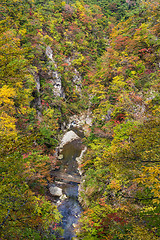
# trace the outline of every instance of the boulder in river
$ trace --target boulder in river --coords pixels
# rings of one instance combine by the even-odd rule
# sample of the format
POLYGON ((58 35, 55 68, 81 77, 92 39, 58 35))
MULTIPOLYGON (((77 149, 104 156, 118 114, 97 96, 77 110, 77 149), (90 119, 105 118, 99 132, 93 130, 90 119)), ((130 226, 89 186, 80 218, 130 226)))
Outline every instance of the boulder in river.
POLYGON ((62 189, 58 187, 54 186, 51 186, 49 189, 50 193, 54 196, 60 197, 62 194, 62 189))
POLYGON ((64 146, 64 145, 68 144, 68 143, 78 139, 80 139, 80 138, 75 132, 71 130, 72 131, 69 131, 66 133, 64 135, 61 142, 60 146, 61 150, 64 146))
POLYGON ((62 160, 63 158, 63 154, 61 154, 58 156, 58 160, 62 160))

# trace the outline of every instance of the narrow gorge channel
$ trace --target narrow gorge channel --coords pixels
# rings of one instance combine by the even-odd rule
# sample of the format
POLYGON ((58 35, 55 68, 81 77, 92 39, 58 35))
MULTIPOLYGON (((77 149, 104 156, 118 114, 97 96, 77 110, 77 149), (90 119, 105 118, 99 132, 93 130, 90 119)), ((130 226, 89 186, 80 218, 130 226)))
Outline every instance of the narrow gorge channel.
POLYGON ((72 238, 76 237, 74 230, 74 228, 78 222, 82 209, 78 200, 78 190, 81 179, 81 176, 78 167, 78 161, 82 156, 85 149, 80 137, 72 131, 69 131, 67 136, 65 134, 58 151, 58 160, 60 168, 57 170, 52 171, 52 175, 54 179, 54 184, 51 185, 50 190, 50 194, 54 195, 53 202, 55 202, 58 207, 58 209, 63 216, 61 226, 63 228, 64 232, 63 236, 57 236, 57 239, 71 240, 72 238), (70 134, 72 134, 73 138, 67 139, 70 141, 65 140, 65 144, 63 141, 63 139, 66 139, 70 134), (60 191, 57 195, 56 191, 60 191))

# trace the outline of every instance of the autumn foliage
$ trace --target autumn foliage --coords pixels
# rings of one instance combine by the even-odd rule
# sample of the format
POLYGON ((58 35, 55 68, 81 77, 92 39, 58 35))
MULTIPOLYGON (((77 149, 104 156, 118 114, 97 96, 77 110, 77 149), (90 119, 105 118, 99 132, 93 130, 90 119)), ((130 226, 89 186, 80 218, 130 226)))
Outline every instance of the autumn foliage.
POLYGON ((56 239, 55 232, 61 231, 58 226, 61 218, 56 206, 47 199, 47 186, 52 180, 49 172, 56 167, 55 149, 61 137, 64 125, 72 115, 81 113, 86 110, 92 112, 93 121, 90 132, 84 141, 88 148, 87 153, 80 167, 84 170, 83 182, 80 195, 84 211, 77 227, 77 239, 107 239, 142 240, 159 239, 160 235, 159 222, 160 199, 159 130, 159 80, 160 76, 159 63, 159 28, 159 1, 97 1, 93 0, 75 1, 3 0, 0 4, 0 136, 1 179, 0 188, 1 209, 0 222, 1 239, 56 239), (57 97, 53 93, 54 84, 51 73, 57 72, 61 79, 63 94, 57 97), (52 51, 54 61, 45 56, 48 45, 52 51), (39 81, 39 89, 36 81, 39 81))

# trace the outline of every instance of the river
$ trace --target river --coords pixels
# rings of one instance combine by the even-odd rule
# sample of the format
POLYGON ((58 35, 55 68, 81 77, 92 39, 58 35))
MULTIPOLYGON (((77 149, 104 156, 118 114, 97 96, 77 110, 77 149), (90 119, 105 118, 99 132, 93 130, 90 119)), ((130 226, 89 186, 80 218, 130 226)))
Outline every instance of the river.
POLYGON ((80 139, 72 141, 64 146, 62 151, 61 154, 63 154, 63 159, 59 160, 60 169, 53 174, 57 177, 56 178, 55 185, 63 189, 62 190, 63 194, 65 194, 67 198, 64 200, 62 202, 58 207, 58 209, 62 215, 63 216, 61 225, 59 225, 63 228, 64 232, 63 236, 56 238, 59 239, 70 240, 74 237, 76 237, 74 230, 74 225, 76 225, 80 216, 82 209, 79 202, 78 201, 78 183, 74 182, 74 177, 75 179, 79 178, 80 180, 80 175, 78 169, 78 164, 76 160, 76 158, 80 156, 83 146, 80 139), (61 176, 59 175, 73 176, 73 181, 59 180, 58 181, 58 176, 61 176))

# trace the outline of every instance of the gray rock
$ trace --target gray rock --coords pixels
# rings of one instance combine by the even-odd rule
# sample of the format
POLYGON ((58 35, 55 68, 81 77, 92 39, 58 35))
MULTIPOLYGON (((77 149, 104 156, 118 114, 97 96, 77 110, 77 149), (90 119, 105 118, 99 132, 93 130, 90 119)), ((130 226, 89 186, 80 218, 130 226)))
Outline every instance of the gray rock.
MULTIPOLYGON (((50 82, 53 86, 52 92, 53 90, 53 95, 56 97, 65 97, 62 85, 61 78, 61 77, 57 70, 53 71, 50 69, 48 73, 48 74, 50 77, 50 82)), ((53 66, 54 64, 54 68, 57 69, 57 65, 53 58, 53 52, 50 46, 47 46, 46 50, 46 54, 49 59, 51 60, 52 64, 53 66)))
POLYGON ((62 194, 62 189, 58 187, 54 186, 51 186, 49 189, 50 193, 54 196, 60 197, 62 194))
POLYGON ((65 194, 64 194, 60 196, 60 200, 63 201, 68 198, 67 197, 65 194))
POLYGON ((64 145, 68 144, 68 143, 73 141, 77 139, 81 139, 80 138, 76 133, 71 130, 72 131, 67 131, 69 132, 65 133, 63 137, 60 145, 60 149, 64 147, 64 145))
POLYGON ((109 121, 111 118, 111 113, 112 113, 110 109, 109 111, 108 109, 107 114, 105 117, 105 121, 109 121))
POLYGON ((50 46, 47 46, 46 49, 46 54, 49 59, 53 62, 54 62, 53 57, 53 52, 50 46))
POLYGON ((63 154, 61 154, 58 156, 58 160, 62 160, 63 158, 63 154))

